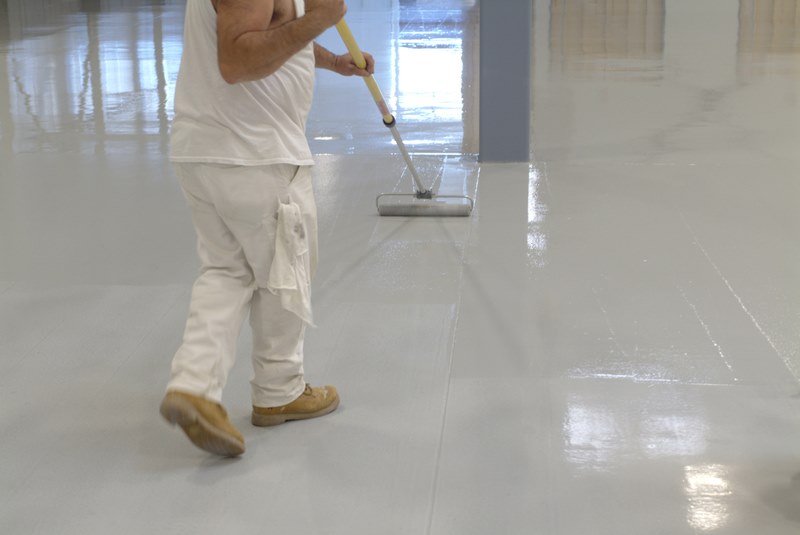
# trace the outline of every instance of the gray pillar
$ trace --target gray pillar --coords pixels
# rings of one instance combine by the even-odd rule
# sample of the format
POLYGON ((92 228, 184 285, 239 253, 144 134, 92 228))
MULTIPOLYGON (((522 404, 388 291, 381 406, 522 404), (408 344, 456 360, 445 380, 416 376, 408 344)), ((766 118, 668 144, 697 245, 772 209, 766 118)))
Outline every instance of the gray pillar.
POLYGON ((10 28, 11 22, 9 14, 8 3, 5 1, 0 1, 0 45, 5 45, 10 42, 10 28))
POLYGON ((529 161, 530 114, 531 45, 532 0, 508 0, 496 1, 482 0, 480 4, 480 86, 479 123, 479 160, 486 162, 525 162, 529 161))

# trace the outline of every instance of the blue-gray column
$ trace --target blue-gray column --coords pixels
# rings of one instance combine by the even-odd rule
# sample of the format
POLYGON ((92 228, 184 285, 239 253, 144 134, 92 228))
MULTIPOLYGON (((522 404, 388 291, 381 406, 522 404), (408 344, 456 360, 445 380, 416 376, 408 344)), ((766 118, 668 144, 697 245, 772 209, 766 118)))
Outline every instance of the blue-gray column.
POLYGON ((479 131, 479 160, 486 162, 520 162, 529 161, 531 52, 532 0, 481 0, 480 5, 480 76, 479 131))
POLYGON ((11 23, 9 15, 8 3, 4 1, 0 1, 0 44, 5 48, 6 44, 9 43, 10 37, 10 27, 11 23))

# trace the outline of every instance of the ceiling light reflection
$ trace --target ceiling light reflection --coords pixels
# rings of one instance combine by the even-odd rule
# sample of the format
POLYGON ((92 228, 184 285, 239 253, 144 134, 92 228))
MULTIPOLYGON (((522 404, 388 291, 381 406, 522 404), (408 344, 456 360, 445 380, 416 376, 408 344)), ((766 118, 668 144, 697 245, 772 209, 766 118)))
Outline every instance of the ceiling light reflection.
POLYGON ((608 470, 618 451, 622 448, 624 440, 623 433, 619 427, 614 412, 604 408, 571 404, 568 409, 563 426, 565 441, 565 452, 568 460, 579 468, 593 470, 608 470))
POLYGON ((545 251, 548 245, 548 239, 543 230, 543 225, 547 211, 547 206, 540 199, 540 192, 542 181, 542 175, 540 170, 534 166, 531 166, 529 172, 528 199, 528 222, 527 245, 529 262, 535 267, 542 267, 546 264, 545 259, 545 251))
POLYGON ((732 494, 726 468, 722 465, 716 464, 685 466, 685 493, 688 499, 687 520, 691 527, 700 531, 711 531, 721 528, 728 522, 729 516, 728 500, 732 494))

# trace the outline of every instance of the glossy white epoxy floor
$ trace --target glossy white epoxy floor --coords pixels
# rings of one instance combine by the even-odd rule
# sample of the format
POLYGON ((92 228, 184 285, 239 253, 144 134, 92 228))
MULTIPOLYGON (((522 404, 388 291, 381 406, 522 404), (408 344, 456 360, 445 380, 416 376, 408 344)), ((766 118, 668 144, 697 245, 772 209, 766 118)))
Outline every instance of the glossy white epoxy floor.
MULTIPOLYGON (((10 0, 0 4, 0 463, 0 529, 3 533, 574 534, 796 534, 800 528, 800 124, 800 3, 791 0, 621 1, 540 0, 535 3, 531 165, 478 165, 475 160, 477 8, 464 2, 351 2, 348 18, 362 45, 380 60, 377 79, 398 114, 400 129, 428 177, 441 173, 444 189, 477 193, 478 205, 470 220, 380 219, 373 210, 376 192, 408 187, 402 166, 361 82, 321 74, 309 134, 319 162, 316 177, 321 220, 322 266, 314 288, 318 325, 308 339, 308 379, 336 384, 343 394, 343 407, 329 418, 266 430, 249 426, 247 332, 225 401, 248 443, 247 455, 235 462, 206 456, 160 420, 157 411, 170 360, 179 341, 196 264, 190 220, 166 160, 166 135, 180 50, 181 2, 58 2, 10 0)), ((335 34, 322 39, 336 48, 335 34)))

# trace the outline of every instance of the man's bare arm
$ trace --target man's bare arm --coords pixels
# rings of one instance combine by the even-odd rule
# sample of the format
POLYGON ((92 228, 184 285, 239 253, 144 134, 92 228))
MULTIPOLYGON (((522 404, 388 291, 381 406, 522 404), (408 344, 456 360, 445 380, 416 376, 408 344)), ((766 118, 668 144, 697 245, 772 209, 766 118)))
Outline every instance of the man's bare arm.
POLYGON ((365 59, 367 64, 365 69, 361 69, 356 66, 350 54, 337 55, 315 42, 314 49, 316 67, 329 70, 345 76, 357 75, 358 76, 368 76, 374 73, 374 59, 369 53, 363 53, 365 59))
POLYGON ((274 10, 274 0, 215 0, 214 5, 217 12, 218 60, 220 73, 227 83, 232 83, 261 79, 275 72, 291 57, 344 16, 347 8, 342 0, 306 0, 306 15, 278 26, 271 26, 274 10))

